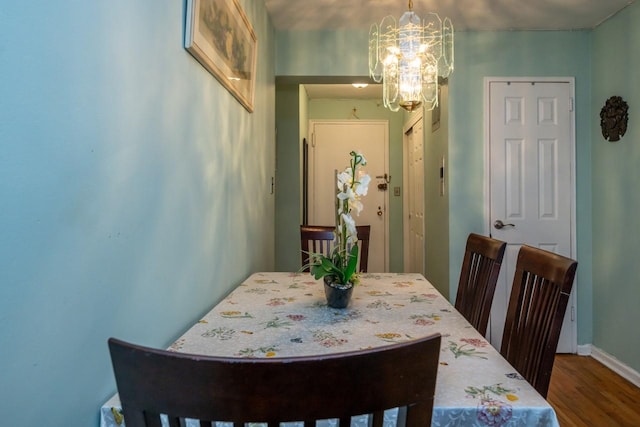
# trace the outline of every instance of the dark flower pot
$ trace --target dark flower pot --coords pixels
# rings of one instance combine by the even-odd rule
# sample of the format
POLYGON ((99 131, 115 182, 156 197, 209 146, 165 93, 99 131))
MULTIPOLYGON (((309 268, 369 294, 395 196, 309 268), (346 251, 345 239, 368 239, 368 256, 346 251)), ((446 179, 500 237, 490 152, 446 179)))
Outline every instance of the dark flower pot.
POLYGON ((335 283, 335 276, 324 276, 324 288, 328 306, 332 308, 346 308, 350 301, 354 286, 351 282, 346 285, 335 283))

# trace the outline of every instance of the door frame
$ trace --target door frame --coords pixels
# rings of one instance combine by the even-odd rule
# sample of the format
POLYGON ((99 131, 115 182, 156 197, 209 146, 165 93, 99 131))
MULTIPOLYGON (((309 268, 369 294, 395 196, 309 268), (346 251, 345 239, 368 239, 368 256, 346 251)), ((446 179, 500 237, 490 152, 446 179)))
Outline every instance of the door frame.
MULTIPOLYGON (((418 121, 423 119, 423 109, 418 109, 415 114, 411 115, 403 126, 403 187, 405 190, 402 197, 403 207, 403 268, 406 273, 409 262, 410 242, 410 226, 408 217, 409 207, 409 196, 406 191, 409 187, 408 182, 408 175, 407 171, 409 170, 408 159, 408 133, 418 122, 418 121)), ((423 256, 422 265, 422 270, 425 271, 425 261, 423 256)), ((423 152, 424 150, 424 132, 423 134, 423 152)), ((423 217, 423 219, 423 233, 425 226, 423 217)), ((424 162, 422 176, 424 177, 424 162)), ((424 196, 423 198, 423 205, 424 203, 424 196)))
MULTIPOLYGON (((577 259, 577 238, 576 233, 577 229, 576 218, 576 137, 575 102, 575 77, 484 77, 484 106, 483 115, 484 137, 484 181, 483 189, 484 211, 484 234, 491 235, 490 198, 490 101, 490 84, 496 82, 528 82, 551 83, 568 83, 571 102, 570 119, 570 156, 571 160, 570 173, 570 206, 571 236, 570 243, 571 249, 570 258, 577 259)), ((570 315, 576 320, 571 322, 570 339, 571 353, 577 353, 577 326, 578 320, 577 311, 578 273, 576 273, 572 294, 568 304, 573 308, 570 315)))

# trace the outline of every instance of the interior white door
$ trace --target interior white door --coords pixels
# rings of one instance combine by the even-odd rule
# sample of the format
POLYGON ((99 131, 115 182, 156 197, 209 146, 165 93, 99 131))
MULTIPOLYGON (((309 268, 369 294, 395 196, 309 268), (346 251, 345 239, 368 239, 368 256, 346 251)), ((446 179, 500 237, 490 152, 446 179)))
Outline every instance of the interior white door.
MULTIPOLYGON (((572 82, 489 81, 489 109, 490 191, 490 230, 493 237, 508 242, 491 312, 490 341, 496 348, 500 348, 509 296, 515 271, 515 263, 520 245, 526 244, 571 257, 575 257, 572 245, 574 229, 572 210, 574 191, 573 165, 574 159, 572 89, 572 82), (503 221, 505 227, 496 226, 496 221, 503 221)), ((577 347, 575 316, 575 296, 576 283, 564 319, 563 330, 558 347, 558 352, 575 352, 577 347)))
POLYGON ((372 178, 367 196, 362 199, 364 209, 355 219, 357 225, 371 225, 371 234, 369 247, 368 272, 388 272, 388 217, 387 213, 388 199, 388 190, 378 188, 378 184, 385 184, 385 177, 388 177, 388 121, 345 120, 345 121, 310 121, 312 141, 309 153, 309 223, 315 225, 335 225, 336 171, 348 168, 350 159, 349 153, 354 150, 359 151, 365 156, 367 163, 362 169, 372 178))
POLYGON ((425 274, 424 255, 424 154, 423 143, 424 139, 422 118, 421 117, 405 132, 406 156, 406 182, 405 186, 406 210, 405 219, 408 225, 405 234, 407 241, 405 257, 405 272, 409 272, 425 274))

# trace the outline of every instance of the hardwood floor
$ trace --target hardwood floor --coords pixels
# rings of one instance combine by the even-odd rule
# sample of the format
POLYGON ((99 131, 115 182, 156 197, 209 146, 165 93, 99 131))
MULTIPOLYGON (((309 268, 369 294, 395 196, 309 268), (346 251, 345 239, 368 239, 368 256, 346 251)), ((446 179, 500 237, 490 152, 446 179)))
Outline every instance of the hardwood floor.
POLYGON ((547 400, 554 407, 561 427, 640 427, 640 389, 591 357, 561 354, 556 356, 547 400))

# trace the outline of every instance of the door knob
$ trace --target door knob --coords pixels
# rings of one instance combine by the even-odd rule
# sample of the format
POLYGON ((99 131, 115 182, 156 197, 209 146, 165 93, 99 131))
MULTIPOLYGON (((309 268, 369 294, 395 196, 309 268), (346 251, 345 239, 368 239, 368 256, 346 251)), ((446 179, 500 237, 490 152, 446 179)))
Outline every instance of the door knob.
POLYGON ((383 214, 381 207, 380 205, 378 208, 377 215, 381 217, 383 214))
POLYGON ((514 227, 515 227, 515 225, 510 223, 508 224, 503 223, 503 221, 501 220, 496 220, 494 223, 494 227, 497 229, 501 229, 507 226, 514 227))

